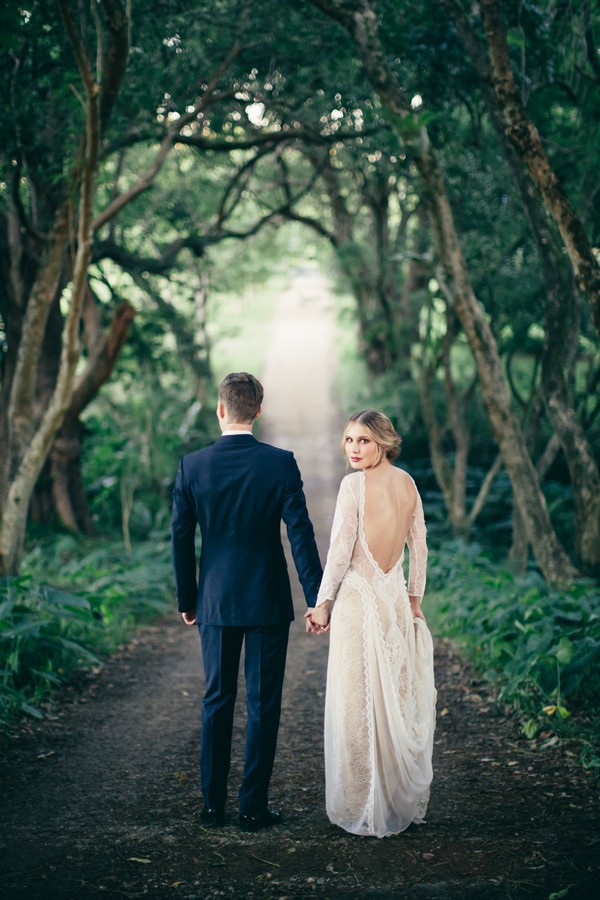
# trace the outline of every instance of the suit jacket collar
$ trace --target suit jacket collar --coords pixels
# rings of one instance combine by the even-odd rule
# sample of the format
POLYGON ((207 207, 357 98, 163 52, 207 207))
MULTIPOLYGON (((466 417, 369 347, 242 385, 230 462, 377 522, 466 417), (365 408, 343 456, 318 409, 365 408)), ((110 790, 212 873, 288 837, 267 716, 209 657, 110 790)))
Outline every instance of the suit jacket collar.
POLYGON ((244 446, 249 446, 257 442, 253 434, 229 434, 223 433, 217 443, 218 444, 223 444, 232 445, 232 444, 244 446))

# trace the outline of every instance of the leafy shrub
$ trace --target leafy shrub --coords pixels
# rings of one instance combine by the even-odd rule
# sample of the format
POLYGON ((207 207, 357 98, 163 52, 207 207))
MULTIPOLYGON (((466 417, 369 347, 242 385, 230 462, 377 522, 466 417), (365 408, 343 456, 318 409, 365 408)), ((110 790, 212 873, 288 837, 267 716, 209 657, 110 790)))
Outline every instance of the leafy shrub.
POLYGON ((593 721, 600 697, 600 594, 597 585, 583 581, 564 587, 549 586, 535 570, 519 576, 486 558, 480 546, 456 541, 446 543, 442 549, 432 551, 428 567, 427 613, 437 631, 452 638, 464 647, 480 670, 498 686, 500 700, 513 702, 529 717, 523 726, 526 735, 533 738, 541 726, 559 728, 571 715, 581 723, 593 721))
POLYGON ((134 547, 131 554, 126 554, 121 544, 104 544, 89 552, 89 547, 71 536, 41 542, 25 557, 22 576, 0 579, 0 725, 5 725, 19 713, 41 717, 40 704, 52 689, 76 678, 81 670, 102 664, 100 659, 113 651, 129 637, 133 626, 165 611, 173 594, 168 537, 166 533, 134 547))
POLYGON ((96 401, 87 412, 84 464, 84 474, 90 511, 95 522, 104 534, 122 529, 125 520, 132 541, 144 541, 169 515, 171 493, 180 455, 204 446, 218 436, 216 417, 178 385, 163 386, 156 381, 149 381, 124 392, 113 399, 108 389, 96 401))
POLYGON ((86 632, 95 625, 92 608, 87 600, 46 585, 35 585, 30 576, 9 579, 5 577, 0 583, 0 718, 4 719, 16 709, 37 717, 42 714, 34 704, 51 688, 72 675, 73 670, 83 663, 98 663, 97 659, 87 647, 78 641, 86 639, 86 632))

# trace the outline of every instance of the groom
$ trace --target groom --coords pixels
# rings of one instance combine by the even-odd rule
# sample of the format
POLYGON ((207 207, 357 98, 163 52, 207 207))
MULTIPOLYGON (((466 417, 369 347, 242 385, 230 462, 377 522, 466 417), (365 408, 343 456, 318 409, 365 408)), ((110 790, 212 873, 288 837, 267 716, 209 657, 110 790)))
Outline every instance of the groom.
POLYGON ((263 388, 258 379, 247 373, 231 373, 219 385, 217 415, 222 435, 214 445, 183 457, 180 462, 173 495, 172 544, 178 606, 186 625, 199 624, 206 686, 203 702, 200 765, 204 808, 200 817, 207 826, 223 826, 240 655, 244 643, 247 702, 247 722, 244 773, 239 795, 240 827, 249 832, 279 824, 282 815, 268 810, 268 791, 276 748, 289 628, 294 616, 287 566, 281 540, 281 521, 285 522, 295 565, 308 605, 314 606, 322 572, 297 464, 292 453, 256 441, 251 428, 261 411, 263 388), (193 539, 198 524, 202 543, 198 571, 193 539))

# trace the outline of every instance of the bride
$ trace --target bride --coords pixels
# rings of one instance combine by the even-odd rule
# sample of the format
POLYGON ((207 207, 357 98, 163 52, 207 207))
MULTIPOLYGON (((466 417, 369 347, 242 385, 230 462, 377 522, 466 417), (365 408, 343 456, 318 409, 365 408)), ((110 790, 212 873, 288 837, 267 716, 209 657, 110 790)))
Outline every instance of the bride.
POLYGON ((365 410, 351 416, 344 430, 342 445, 351 467, 357 471, 342 479, 337 501, 327 561, 316 607, 306 613, 306 631, 331 634, 325 708, 325 762, 327 815, 333 823, 354 834, 383 837, 403 831, 412 823, 423 823, 429 797, 436 694, 434 685, 432 640, 421 609, 426 573, 426 532, 421 499, 410 475, 390 463, 399 453, 400 439, 387 416, 375 410, 365 410), (403 570, 405 544, 409 550, 409 575, 407 588, 403 570))

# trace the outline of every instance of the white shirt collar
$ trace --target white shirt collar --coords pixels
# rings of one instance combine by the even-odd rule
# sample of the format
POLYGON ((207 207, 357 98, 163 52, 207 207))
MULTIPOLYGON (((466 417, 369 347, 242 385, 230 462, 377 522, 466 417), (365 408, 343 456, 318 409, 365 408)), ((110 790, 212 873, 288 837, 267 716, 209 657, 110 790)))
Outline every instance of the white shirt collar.
POLYGON ((234 435, 249 435, 253 436, 253 432, 250 430, 243 430, 228 430, 222 433, 222 437, 234 435))

